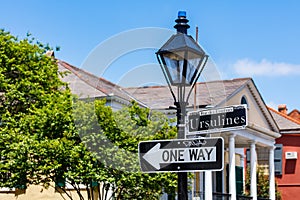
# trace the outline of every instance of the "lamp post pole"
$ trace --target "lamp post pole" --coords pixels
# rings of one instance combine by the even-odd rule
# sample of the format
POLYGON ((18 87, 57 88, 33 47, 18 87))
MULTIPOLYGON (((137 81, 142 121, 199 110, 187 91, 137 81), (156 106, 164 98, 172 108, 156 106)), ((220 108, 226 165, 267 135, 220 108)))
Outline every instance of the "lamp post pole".
MULTIPOLYGON (((193 38, 189 35, 187 35, 187 30, 190 26, 186 23, 189 21, 186 17, 186 12, 182 11, 178 11, 178 19, 174 20, 177 24, 173 27, 177 30, 177 33, 171 36, 171 38, 156 52, 157 58, 174 100, 174 105, 176 106, 178 139, 185 139, 185 127, 186 107, 188 103, 188 100, 194 87, 208 59, 208 56, 193 38), (177 88, 177 92, 173 92, 172 86, 177 88)), ((188 183, 187 172, 181 172, 179 167, 178 170, 178 200, 188 200, 188 192, 187 187, 188 183)))
MULTIPOLYGON (((185 125, 186 107, 187 102, 175 102, 177 119, 178 138, 179 139, 184 139, 185 137, 185 125)), ((187 185, 188 180, 187 176, 187 172, 178 172, 178 186, 178 200, 187 200, 188 198, 188 183, 187 185)))

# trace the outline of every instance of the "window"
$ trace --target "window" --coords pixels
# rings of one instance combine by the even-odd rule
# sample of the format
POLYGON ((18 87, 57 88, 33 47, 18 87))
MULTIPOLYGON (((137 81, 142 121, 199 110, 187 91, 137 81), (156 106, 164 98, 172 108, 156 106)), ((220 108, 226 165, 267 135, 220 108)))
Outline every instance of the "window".
POLYGON ((248 103, 246 97, 244 95, 241 99, 241 104, 246 104, 248 108, 248 103))

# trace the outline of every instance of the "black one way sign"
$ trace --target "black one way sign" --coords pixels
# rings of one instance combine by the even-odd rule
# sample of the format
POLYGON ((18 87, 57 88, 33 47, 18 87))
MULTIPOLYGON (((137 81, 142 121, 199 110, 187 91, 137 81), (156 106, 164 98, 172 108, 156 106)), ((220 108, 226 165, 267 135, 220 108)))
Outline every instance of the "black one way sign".
POLYGON ((218 171, 223 169, 224 147, 224 143, 223 138, 219 137, 214 138, 187 139, 165 140, 145 141, 139 143, 139 151, 140 167, 143 172, 181 172, 196 171, 211 170, 218 171))

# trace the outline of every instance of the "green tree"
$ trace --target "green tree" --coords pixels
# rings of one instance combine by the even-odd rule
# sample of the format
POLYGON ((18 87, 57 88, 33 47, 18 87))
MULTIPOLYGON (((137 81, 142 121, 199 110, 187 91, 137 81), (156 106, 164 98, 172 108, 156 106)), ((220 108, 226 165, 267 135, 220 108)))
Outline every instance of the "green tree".
MULTIPOLYGON (((269 197, 269 176, 264 174, 263 168, 259 167, 258 166, 257 173, 257 195, 258 197, 268 199, 269 197)), ((246 196, 250 196, 250 171, 249 166, 246 171, 245 190, 245 194, 246 196)), ((275 191, 276 193, 276 199, 279 200, 281 199, 281 195, 278 190, 277 187, 277 183, 276 185, 275 191)))
MULTIPOLYGON (((105 105, 105 101, 86 102, 78 101, 74 106, 74 114, 76 117, 76 125, 82 140, 90 151, 97 157, 97 162, 94 166, 95 171, 97 171, 91 181, 100 183, 98 186, 99 195, 103 195, 98 199, 107 199, 111 196, 106 195, 110 190, 113 199, 159 199, 163 192, 174 193, 177 183, 176 178, 176 174, 167 173, 157 174, 144 174, 140 172, 138 161, 138 142, 146 140, 174 138, 176 135, 176 128, 169 125, 172 122, 164 115, 158 112, 150 111, 149 109, 141 108, 134 101, 130 107, 125 107, 119 111, 113 112, 111 108, 105 105)), ((70 176, 68 179, 72 179, 70 176)))
POLYGON ((45 52, 50 48, 29 37, 23 40, 19 40, 4 30, 0 30, 0 90, 1 94, 0 105, 1 126, 0 127, 0 153, 1 157, 0 168, 0 187, 10 187, 25 188, 31 184, 41 184, 47 187, 57 174, 57 170, 61 167, 70 149, 79 144, 72 118, 72 103, 71 94, 66 84, 61 81, 59 77, 57 62, 52 58, 45 56, 45 52))
POLYGON ((65 75, 58 72, 58 67, 55 59, 45 56, 48 46, 42 44, 30 37, 20 40, 4 30, 0 30, 0 115, 1 119, 0 128, 0 187, 15 187, 24 189, 32 184, 41 185, 47 188, 55 181, 57 190, 63 192, 71 199, 73 198, 65 187, 65 183, 72 185, 80 199, 84 199, 82 185, 88 193, 87 199, 107 199, 111 196, 115 199, 158 199, 164 190, 169 193, 175 191, 176 183, 175 174, 143 174, 139 171, 137 155, 138 142, 142 140, 162 139, 175 137, 176 131, 175 127, 170 126, 170 121, 160 113, 152 112, 148 109, 141 108, 134 102, 130 107, 114 112, 101 101, 90 102, 74 101, 67 85, 60 80, 60 76, 65 75), (107 194, 112 191, 112 195, 107 194))

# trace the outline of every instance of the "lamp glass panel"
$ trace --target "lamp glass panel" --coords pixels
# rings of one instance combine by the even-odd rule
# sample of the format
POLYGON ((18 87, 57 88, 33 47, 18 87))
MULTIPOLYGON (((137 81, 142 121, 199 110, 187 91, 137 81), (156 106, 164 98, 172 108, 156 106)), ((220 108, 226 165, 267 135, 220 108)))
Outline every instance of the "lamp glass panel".
POLYGON ((198 71, 198 66, 201 59, 197 54, 192 53, 188 53, 186 57, 187 61, 186 70, 186 74, 184 77, 184 52, 182 51, 180 52, 164 54, 163 56, 166 64, 165 68, 169 71, 169 75, 171 80, 172 85, 176 85, 180 84, 191 85, 195 77, 195 73, 199 72, 198 71))
POLYGON ((169 78, 173 86, 174 85, 180 84, 182 83, 182 79, 183 61, 185 60, 170 59, 169 57, 165 57, 166 66, 165 67, 167 71, 168 69, 169 74, 169 78))
POLYGON ((192 83, 194 80, 199 69, 198 68, 200 60, 200 58, 197 58, 193 59, 189 59, 187 65, 187 71, 186 78, 189 83, 189 84, 193 84, 192 83))

